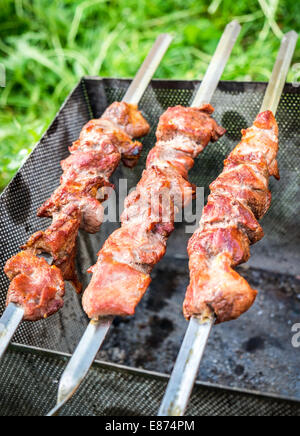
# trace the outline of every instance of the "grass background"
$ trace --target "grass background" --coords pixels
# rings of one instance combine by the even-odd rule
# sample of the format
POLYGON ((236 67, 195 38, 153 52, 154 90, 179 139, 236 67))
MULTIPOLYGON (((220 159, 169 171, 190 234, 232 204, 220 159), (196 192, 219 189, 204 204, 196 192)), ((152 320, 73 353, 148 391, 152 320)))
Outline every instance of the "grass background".
MULTIPOLYGON (((15 0, 0 0, 0 62, 6 67, 7 85, 0 90, 0 191, 7 184, 47 127, 67 95, 83 74, 119 77, 130 77, 134 75, 158 34, 162 32, 171 32, 175 39, 155 77, 189 79, 202 78, 225 25, 235 17, 243 24, 242 32, 223 77, 226 80, 268 80, 283 33, 293 29, 300 31, 300 2, 295 0, 188 0, 15 0)), ((294 62, 300 59, 300 42, 298 44, 294 62)), ((288 80, 293 80, 292 71, 288 80)))

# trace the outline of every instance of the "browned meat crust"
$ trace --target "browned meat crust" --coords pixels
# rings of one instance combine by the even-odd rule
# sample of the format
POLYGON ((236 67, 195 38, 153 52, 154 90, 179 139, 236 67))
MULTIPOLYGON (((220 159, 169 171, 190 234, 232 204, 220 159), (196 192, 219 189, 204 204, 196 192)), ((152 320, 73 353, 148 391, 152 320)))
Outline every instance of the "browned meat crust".
POLYGON ((23 307, 25 311, 24 319, 28 321, 34 321, 46 318, 58 311, 63 305, 63 299, 65 290, 63 278, 60 269, 55 266, 49 266, 45 259, 37 257, 29 250, 19 253, 8 261, 5 267, 5 272, 11 281, 7 297, 7 304, 14 303, 23 307))

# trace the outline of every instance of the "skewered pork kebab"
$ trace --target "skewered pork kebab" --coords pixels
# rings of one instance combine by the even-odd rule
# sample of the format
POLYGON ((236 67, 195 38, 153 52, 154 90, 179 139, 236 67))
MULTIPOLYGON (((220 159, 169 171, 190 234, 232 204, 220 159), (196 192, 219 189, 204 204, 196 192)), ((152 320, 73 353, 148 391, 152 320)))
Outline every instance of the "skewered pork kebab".
POLYGON ((97 264, 88 271, 93 273, 92 279, 83 296, 83 307, 90 319, 96 319, 109 315, 120 316, 133 315, 136 307, 146 291, 151 281, 150 274, 155 265, 161 260, 165 253, 168 238, 174 229, 175 212, 191 202, 193 195, 193 187, 188 180, 188 172, 194 165, 194 160, 210 142, 216 142, 225 132, 211 117, 214 109, 209 105, 204 105, 198 108, 194 107, 188 108, 180 106, 170 108, 161 116, 156 134, 157 140, 156 146, 149 153, 145 170, 134 192, 129 195, 125 201, 125 209, 121 217, 122 227, 114 232, 106 241, 98 256, 97 264))
POLYGON ((101 118, 92 120, 85 125, 81 132, 78 140, 69 148, 70 156, 65 160, 61 162, 63 173, 60 185, 51 196, 38 211, 38 216, 52 218, 53 222, 48 229, 35 233, 23 247, 23 251, 11 258, 5 266, 5 272, 11 281, 7 297, 7 303, 16 303, 24 308, 24 320, 35 321, 50 316, 63 306, 64 280, 71 281, 79 294, 82 287, 77 278, 75 264, 77 235, 80 227, 90 234, 98 232, 103 220, 103 207, 101 203, 105 198, 99 199, 99 190, 111 185, 109 179, 122 159, 126 166, 133 167, 139 157, 142 148, 142 144, 131 139, 144 136, 149 132, 150 127, 139 111, 136 106, 123 102, 114 102, 104 113, 101 118), (41 253, 49 253, 53 259, 53 267, 42 258, 36 256, 41 253))
POLYGON ((158 416, 183 415, 197 374, 209 333, 214 322, 219 323, 236 319, 250 308, 255 300, 257 293, 233 268, 238 265, 247 261, 250 256, 250 246, 263 238, 263 230, 258 221, 265 215, 271 205, 271 193, 269 189, 269 179, 272 175, 279 180, 279 173, 277 161, 278 145, 278 127, 274 116, 276 112, 297 41, 297 33, 289 32, 283 41, 261 111, 251 128, 242 131, 242 142, 237 145, 224 162, 224 170, 210 186, 211 193, 203 212, 199 227, 190 240, 188 245, 190 280, 183 307, 184 314, 190 325, 177 360, 158 416))
POLYGON ((278 127, 272 111, 265 111, 258 115, 252 127, 243 131, 243 137, 241 142, 230 154, 224 163, 224 170, 210 186, 211 193, 203 212, 199 227, 190 240, 188 246, 190 277, 190 284, 187 291, 184 306, 184 316, 189 320, 192 316, 201 317, 214 312, 217 322, 229 321, 237 318, 251 307, 255 300, 257 293, 233 268, 242 263, 247 262, 250 256, 250 246, 260 240, 264 235, 263 230, 258 221, 265 215, 271 204, 271 194, 269 190, 269 177, 273 176, 279 180, 279 172, 276 158, 278 150, 278 127))
POLYGON ((13 333, 21 320, 34 321, 48 317, 63 307, 63 298, 65 290, 64 280, 72 282, 77 292, 81 292, 81 285, 78 281, 75 268, 76 243, 79 227, 90 233, 97 233, 103 221, 103 207, 101 203, 106 199, 105 188, 111 186, 109 179, 121 161, 127 166, 131 168, 137 163, 143 144, 132 139, 144 136, 149 132, 150 126, 143 117, 137 106, 172 39, 169 34, 161 34, 157 40, 122 101, 113 103, 104 113, 101 118, 92 120, 83 127, 79 138, 70 148, 70 156, 61 163, 63 173, 60 186, 38 211, 38 216, 52 218, 53 222, 47 230, 35 233, 23 247, 22 251, 10 259, 5 266, 5 272, 11 281, 7 297, 8 307, 0 321, 0 325, 6 333, 0 339, 0 358, 3 353, 13 333), (45 254, 51 255, 50 266, 45 258, 45 254))
POLYGON ((191 108, 177 106, 169 109, 161 116, 157 130, 157 144, 149 153, 145 170, 135 191, 129 195, 125 201, 125 209, 121 217, 122 227, 116 231, 108 238, 99 254, 98 263, 89 270, 94 274, 91 281, 83 296, 83 306, 91 321, 71 360, 61 379, 58 396, 58 406, 50 412, 49 416, 56 414, 62 405, 72 396, 87 373, 105 337, 115 315, 125 316, 133 314, 137 305, 146 291, 151 281, 150 274, 153 268, 165 254, 167 241, 174 228, 174 213, 191 201, 193 196, 193 187, 188 180, 188 173, 194 164, 194 160, 209 143, 218 140, 226 131, 212 119, 213 108, 210 104, 197 104, 203 101, 203 95, 210 99, 216 88, 240 30, 240 25, 233 21, 226 29, 216 52, 191 108))

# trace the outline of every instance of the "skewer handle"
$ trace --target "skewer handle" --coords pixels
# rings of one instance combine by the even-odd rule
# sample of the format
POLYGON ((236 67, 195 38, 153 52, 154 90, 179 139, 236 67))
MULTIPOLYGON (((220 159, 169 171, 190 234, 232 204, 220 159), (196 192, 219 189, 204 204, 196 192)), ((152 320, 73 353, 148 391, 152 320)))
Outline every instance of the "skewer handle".
POLYGON ((87 374, 108 332, 114 317, 107 317, 109 318, 104 318, 98 321, 90 321, 90 322, 62 376, 59 384, 57 401, 57 405, 47 416, 53 416, 57 414, 60 409, 74 394, 87 374))
POLYGON ((192 107, 198 107, 205 103, 209 103, 211 100, 220 80, 226 65, 235 43, 241 30, 240 24, 235 20, 226 26, 217 48, 208 68, 197 93, 192 103, 192 107))
POLYGON ((214 323, 214 318, 213 316, 204 323, 193 317, 190 321, 186 334, 179 353, 163 400, 157 416, 183 416, 185 412, 198 372, 201 361, 204 353, 208 338, 214 323))
POLYGON ((261 109, 261 112, 268 110, 272 111, 275 116, 278 107, 289 69, 293 56, 296 46, 298 38, 298 34, 294 31, 291 31, 285 35, 282 40, 281 45, 276 61, 265 95, 261 109))
POLYGON ((164 55, 166 52, 173 38, 170 34, 160 34, 157 39, 147 57, 143 63, 134 79, 126 93, 122 101, 131 104, 138 104, 149 84, 164 55))
POLYGON ((0 319, 0 359, 2 358, 9 344, 24 316, 24 309, 11 302, 7 307, 0 319))

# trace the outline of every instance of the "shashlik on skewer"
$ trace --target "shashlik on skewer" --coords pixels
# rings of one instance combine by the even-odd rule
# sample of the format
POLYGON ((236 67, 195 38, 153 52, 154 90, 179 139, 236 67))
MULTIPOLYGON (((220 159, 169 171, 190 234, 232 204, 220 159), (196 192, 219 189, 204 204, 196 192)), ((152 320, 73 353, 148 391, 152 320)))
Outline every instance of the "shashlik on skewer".
POLYGON ((269 209, 271 202, 271 193, 269 189, 269 177, 273 176, 279 179, 279 172, 276 158, 278 151, 278 127, 272 112, 266 111, 258 115, 252 127, 243 131, 243 137, 241 142, 230 154, 224 163, 224 170, 220 175, 210 186, 211 193, 203 212, 199 227, 190 240, 188 246, 190 277, 190 282, 184 303, 184 314, 187 319, 204 315, 213 311, 217 322, 223 322, 238 318, 243 313, 249 309, 255 300, 257 293, 233 268, 238 265, 247 261, 250 256, 250 246, 264 237, 263 229, 258 222, 269 209))
POLYGON ((215 322, 222 322, 237 318, 253 304, 257 293, 233 268, 250 257, 249 245, 259 241, 263 236, 263 231, 258 222, 270 207, 271 195, 268 187, 270 175, 279 179, 279 172, 276 158, 278 150, 278 128, 274 115, 277 109, 294 52, 298 36, 293 30, 284 36, 260 112, 251 128, 243 131, 242 142, 234 149, 225 162, 224 171, 211 186, 211 193, 201 219, 199 228, 189 242, 190 270, 191 279, 184 304, 184 314, 190 321, 159 411, 157 416, 180 416, 184 415, 193 387, 211 330, 215 322))
POLYGON ((78 140, 70 148, 70 156, 62 162, 63 173, 60 186, 38 211, 39 216, 53 218, 53 223, 47 230, 35 233, 23 247, 23 251, 8 261, 4 270, 12 282, 7 297, 7 304, 12 303, 20 305, 24 308, 24 319, 33 321, 50 316, 63 306, 64 285, 62 279, 72 282, 77 292, 81 292, 81 285, 78 281, 75 268, 76 246, 77 235, 80 227, 90 233, 96 233, 102 224, 103 214, 102 203, 105 199, 105 187, 110 185, 109 178, 121 161, 128 167, 134 167, 141 152, 142 144, 132 139, 145 136, 151 128, 139 111, 136 104, 130 104, 130 101, 138 102, 172 39, 167 35, 161 35, 140 70, 132 87, 139 90, 139 96, 129 94, 130 88, 125 97, 125 101, 113 103, 105 112, 100 119, 90 121, 83 129, 78 140), (53 258, 53 266, 48 265, 44 259, 36 257, 41 253, 50 253, 53 258))
POLYGON ((213 109, 209 104, 198 108, 188 108, 180 106, 170 108, 161 116, 157 130, 157 144, 149 153, 145 170, 134 192, 129 195, 125 201, 125 209, 121 217, 122 227, 114 232, 106 241, 99 254, 97 264, 89 270, 94 274, 91 281, 83 296, 83 307, 90 318, 95 319, 110 315, 132 315, 135 309, 151 282, 150 274, 153 268, 165 254, 167 241, 174 228, 175 213, 192 200, 193 194, 193 187, 188 180, 188 173, 194 164, 194 160, 209 143, 217 141, 225 132, 211 117, 213 109))
POLYGON ((127 166, 132 167, 137 163, 143 144, 133 140, 133 137, 145 136, 151 128, 135 105, 131 105, 124 102, 114 102, 105 112, 100 119, 92 120, 86 124, 82 130, 79 138, 70 148, 70 156, 61 163, 63 171, 60 185, 53 194, 38 211, 38 216, 52 218, 53 222, 47 230, 35 233, 23 247, 23 251, 19 253, 8 261, 5 267, 5 272, 11 281, 7 297, 7 304, 12 303, 18 304, 24 308, 24 320, 34 321, 50 316, 63 306, 64 280, 72 282, 77 292, 81 292, 81 285, 77 279, 75 263, 76 253, 76 244, 79 227, 90 233, 95 233, 99 230, 103 220, 103 207, 101 203, 105 200, 105 195, 99 198, 99 191, 110 185, 109 179, 121 161, 127 166), (42 253, 48 253, 54 258, 52 267, 43 259, 36 256, 42 253))
POLYGON ((12 281, 9 291, 7 306, 0 320, 2 331, 0 342, 0 358, 2 357, 21 320, 37 320, 51 315, 63 305, 64 287, 63 278, 72 280, 78 291, 81 287, 75 274, 74 260, 76 251, 76 237, 80 226, 91 233, 95 232, 102 223, 103 210, 101 203, 105 197, 104 187, 109 184, 108 178, 121 160, 129 167, 133 167, 140 153, 141 144, 132 140, 134 135, 140 136, 148 133, 149 125, 136 108, 172 40, 170 34, 160 34, 120 103, 116 102, 110 106, 100 120, 93 120, 85 126, 78 141, 71 147, 71 156, 62 163, 64 173, 61 180, 61 185, 39 211, 41 216, 52 216, 54 223, 44 232, 37 232, 28 242, 21 253, 11 259, 6 266, 6 273, 12 281), (57 265, 52 266, 53 260, 57 265))
MULTIPOLYGON (((100 255, 91 284, 84 297, 84 306, 90 317, 98 317, 102 314, 131 314, 150 283, 150 271, 164 254, 167 238, 173 229, 175 208, 191 200, 193 189, 187 179, 188 170, 193 166, 194 158, 210 140, 214 141, 226 132, 214 122, 210 116, 213 109, 210 105, 203 105, 204 98, 210 100, 218 84, 240 31, 241 27, 236 20, 227 25, 203 80, 193 102, 194 109, 180 107, 170 108, 162 117, 157 133, 158 143, 150 153, 147 162, 147 168, 135 193, 130 195, 127 200, 127 208, 122 217, 123 225, 109 240, 109 244, 104 244, 103 251, 100 255), (161 191, 167 191, 167 195, 163 195, 167 205, 165 210, 157 196, 161 191), (102 281, 100 258, 104 261, 105 274, 102 281), (154 209, 150 208, 152 192, 158 201, 154 204, 154 209), (116 238, 122 232, 123 250, 116 238), (162 220, 164 210, 168 220, 162 220), (116 286, 117 282, 123 287, 120 291, 116 286), (133 222, 137 225, 138 232, 135 231, 133 222), (101 301, 101 294, 103 294, 105 305, 101 301), (144 224, 139 214, 143 214, 144 224), (110 285, 112 279, 114 285, 110 285)), ((87 374, 112 323, 113 315, 91 320, 60 380, 56 407, 47 416, 55 416, 60 409, 74 394, 87 374)))

